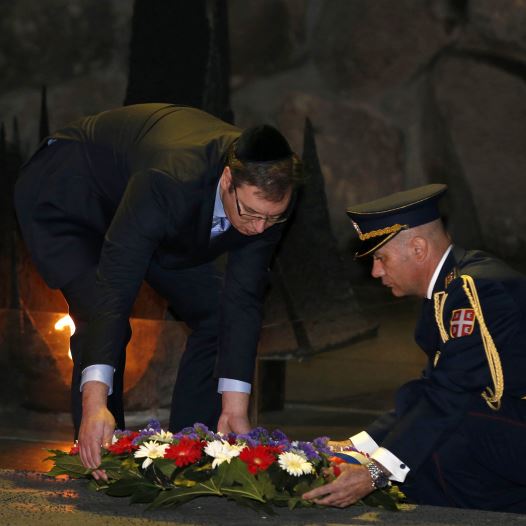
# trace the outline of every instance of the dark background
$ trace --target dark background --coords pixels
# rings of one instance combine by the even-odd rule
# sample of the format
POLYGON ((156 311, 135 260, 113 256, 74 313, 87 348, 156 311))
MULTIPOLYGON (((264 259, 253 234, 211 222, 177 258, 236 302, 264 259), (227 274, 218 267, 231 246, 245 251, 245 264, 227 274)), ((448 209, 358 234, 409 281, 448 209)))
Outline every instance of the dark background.
POLYGON ((135 101, 161 99, 215 108, 197 87, 209 60, 210 38, 219 38, 219 60, 223 73, 211 72, 212 83, 230 67, 230 102, 236 124, 243 127, 263 120, 280 126, 301 155, 305 116, 312 120, 329 203, 332 224, 339 246, 345 248, 352 233, 343 210, 350 204, 423 183, 444 182, 451 186, 447 209, 455 239, 469 247, 485 247, 506 258, 522 259, 526 241, 526 217, 523 213, 526 154, 526 4, 519 0, 316 0, 137 1, 129 0, 94 2, 90 0, 0 1, 0 120, 5 122, 7 141, 14 141, 13 118, 17 118, 23 157, 27 156, 38 141, 41 86, 47 85, 50 129, 56 128, 77 117, 135 101), (228 43, 221 42, 221 28, 211 37, 212 10, 228 8, 228 43), (129 57, 132 26, 136 42, 129 57))

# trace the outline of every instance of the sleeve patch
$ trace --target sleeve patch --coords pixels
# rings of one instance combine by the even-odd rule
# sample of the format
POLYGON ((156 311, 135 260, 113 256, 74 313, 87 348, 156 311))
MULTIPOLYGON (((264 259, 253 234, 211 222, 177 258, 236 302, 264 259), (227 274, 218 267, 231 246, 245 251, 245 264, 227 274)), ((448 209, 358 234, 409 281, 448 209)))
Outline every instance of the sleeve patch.
POLYGON ((452 338, 457 338, 472 335, 474 328, 476 319, 474 310, 469 308, 464 309, 459 309, 453 310, 450 321, 450 334, 452 338))

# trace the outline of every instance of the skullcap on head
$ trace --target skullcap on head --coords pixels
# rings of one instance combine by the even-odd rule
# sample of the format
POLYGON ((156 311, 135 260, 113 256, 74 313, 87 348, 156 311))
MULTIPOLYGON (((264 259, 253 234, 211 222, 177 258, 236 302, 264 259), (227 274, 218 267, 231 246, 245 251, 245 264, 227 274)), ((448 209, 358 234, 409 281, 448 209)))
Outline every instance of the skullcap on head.
POLYGON ((251 162, 262 162, 283 160, 292 156, 292 151, 287 141, 281 133, 275 128, 269 125, 259 125, 245 129, 240 136, 235 147, 235 155, 240 161, 251 162))

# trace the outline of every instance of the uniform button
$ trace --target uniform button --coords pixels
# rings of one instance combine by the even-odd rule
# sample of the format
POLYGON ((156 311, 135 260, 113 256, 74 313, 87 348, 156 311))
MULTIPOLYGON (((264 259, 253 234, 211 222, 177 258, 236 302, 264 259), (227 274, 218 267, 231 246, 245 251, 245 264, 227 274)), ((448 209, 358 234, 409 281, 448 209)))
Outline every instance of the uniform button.
POLYGON ((402 469, 406 469, 406 465, 404 464, 400 464, 400 468, 402 469))

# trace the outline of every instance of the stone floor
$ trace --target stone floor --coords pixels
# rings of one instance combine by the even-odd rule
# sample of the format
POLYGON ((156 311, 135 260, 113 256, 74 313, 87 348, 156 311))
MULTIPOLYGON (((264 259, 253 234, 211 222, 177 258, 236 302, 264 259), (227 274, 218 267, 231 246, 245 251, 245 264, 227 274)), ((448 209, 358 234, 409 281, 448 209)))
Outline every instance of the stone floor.
POLYGON ((57 526, 77 524, 84 526, 141 526, 145 525, 166 526, 216 525, 221 526, 301 525, 306 526, 324 525, 337 526, 341 525, 408 526, 526 526, 526 516, 521 515, 425 506, 408 507, 400 512, 393 512, 360 506, 345 509, 323 508, 298 509, 293 511, 281 508, 273 515, 247 509, 227 500, 211 497, 196 499, 173 509, 146 511, 144 505, 136 504, 130 505, 125 498, 113 498, 90 491, 83 481, 57 481, 28 472, 18 472, 0 469, 0 524, 7 526, 57 526))

